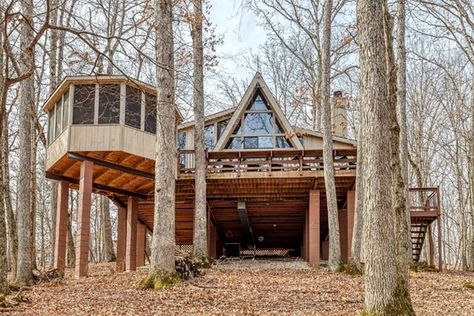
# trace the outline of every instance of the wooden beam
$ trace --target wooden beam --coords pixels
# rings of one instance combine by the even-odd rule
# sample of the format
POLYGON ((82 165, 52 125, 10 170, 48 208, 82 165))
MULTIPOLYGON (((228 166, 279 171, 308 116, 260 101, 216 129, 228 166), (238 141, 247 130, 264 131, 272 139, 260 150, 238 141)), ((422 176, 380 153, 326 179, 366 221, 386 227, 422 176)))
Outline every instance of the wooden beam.
MULTIPOLYGON (((141 199, 147 200, 150 196, 145 194, 124 190, 99 184, 94 184, 93 182, 92 187, 92 189, 99 191, 104 191, 114 193, 121 195, 130 196, 135 196, 141 199)), ((46 172, 46 178, 60 181, 64 180, 76 185, 79 184, 79 180, 72 178, 58 175, 50 173, 51 172, 46 172)))
POLYGON ((237 208, 239 215, 241 225, 242 235, 244 240, 243 241, 249 249, 255 247, 255 242, 252 227, 251 227, 247 211, 246 203, 244 202, 238 202, 237 208))
POLYGON ((146 172, 131 168, 121 165, 110 162, 95 158, 81 155, 76 153, 68 152, 67 154, 68 158, 77 160, 82 161, 90 161, 97 165, 111 169, 141 177, 143 177, 151 180, 155 180, 155 175, 151 173, 146 172))

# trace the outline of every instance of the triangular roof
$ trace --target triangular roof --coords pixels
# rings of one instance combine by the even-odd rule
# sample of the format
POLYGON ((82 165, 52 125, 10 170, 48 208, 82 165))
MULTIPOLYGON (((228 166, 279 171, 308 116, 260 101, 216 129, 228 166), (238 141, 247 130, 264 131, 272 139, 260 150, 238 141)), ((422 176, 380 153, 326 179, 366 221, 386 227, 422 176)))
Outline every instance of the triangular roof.
POLYGON ((219 151, 224 150, 227 143, 230 137, 236 128, 242 116, 250 104, 257 92, 260 91, 267 102, 268 107, 273 111, 275 117, 280 123, 283 129, 283 131, 287 136, 289 141, 295 149, 303 150, 304 149, 296 134, 294 132, 286 117, 267 86, 259 72, 257 72, 251 82, 238 106, 235 111, 222 135, 216 145, 214 150, 219 151))

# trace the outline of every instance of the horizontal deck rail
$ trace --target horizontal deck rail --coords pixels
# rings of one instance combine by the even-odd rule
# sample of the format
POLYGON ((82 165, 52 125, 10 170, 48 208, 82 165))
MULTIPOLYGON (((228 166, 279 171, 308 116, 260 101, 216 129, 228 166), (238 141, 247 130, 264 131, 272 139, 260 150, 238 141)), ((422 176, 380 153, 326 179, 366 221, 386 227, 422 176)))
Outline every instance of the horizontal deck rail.
MULTIPOLYGON (((316 171, 320 171, 324 169, 323 156, 322 150, 250 150, 248 151, 230 151, 206 152, 207 173, 232 173, 255 172, 316 171)), ((356 150, 333 150, 334 170, 356 170, 356 150)), ((180 150, 178 157, 178 170, 179 174, 194 173, 195 169, 194 160, 195 150, 180 150)))
POLYGON ((439 187, 425 187, 423 188, 410 188, 409 190, 408 201, 410 206, 410 210, 413 216, 423 216, 424 213, 428 216, 431 214, 436 216, 440 216, 440 202, 439 187))

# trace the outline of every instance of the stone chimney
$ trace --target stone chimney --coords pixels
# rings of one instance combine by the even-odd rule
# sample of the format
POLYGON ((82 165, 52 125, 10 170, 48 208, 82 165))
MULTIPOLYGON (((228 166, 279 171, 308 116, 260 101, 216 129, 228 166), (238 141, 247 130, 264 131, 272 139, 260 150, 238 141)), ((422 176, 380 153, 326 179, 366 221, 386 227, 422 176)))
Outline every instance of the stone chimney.
POLYGON ((347 120, 347 116, 348 98, 343 95, 342 91, 335 91, 331 102, 332 108, 332 131, 334 135, 342 137, 347 137, 347 127, 348 125, 347 120))

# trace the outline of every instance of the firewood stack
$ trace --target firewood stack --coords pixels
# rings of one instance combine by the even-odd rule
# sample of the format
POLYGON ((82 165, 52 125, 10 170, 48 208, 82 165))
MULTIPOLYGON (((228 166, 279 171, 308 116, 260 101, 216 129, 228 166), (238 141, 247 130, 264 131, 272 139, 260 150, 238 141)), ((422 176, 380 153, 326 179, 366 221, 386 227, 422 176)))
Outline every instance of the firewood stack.
POLYGON ((197 266, 189 256, 182 257, 180 256, 175 259, 176 270, 178 274, 181 278, 183 280, 188 280, 196 277, 200 275, 200 271, 199 271, 197 266))

